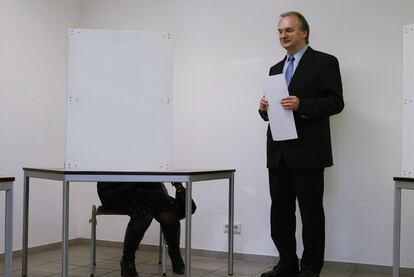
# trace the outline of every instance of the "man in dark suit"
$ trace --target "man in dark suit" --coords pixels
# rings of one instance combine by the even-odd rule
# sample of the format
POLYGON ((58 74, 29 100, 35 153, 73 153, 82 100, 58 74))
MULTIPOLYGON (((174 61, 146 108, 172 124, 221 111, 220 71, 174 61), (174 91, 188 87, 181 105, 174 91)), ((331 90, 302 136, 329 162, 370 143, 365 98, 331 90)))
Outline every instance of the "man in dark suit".
MULTIPOLYGON (((333 165, 330 133, 329 117, 342 111, 344 104, 342 94, 342 84, 338 61, 334 56, 314 50, 309 46, 309 26, 305 18, 299 12, 288 12, 281 15, 278 26, 280 45, 287 50, 287 55, 282 61, 271 67, 269 75, 284 74, 288 86, 289 96, 283 99, 278 103, 269 103, 273 105, 280 105, 284 108, 293 112, 298 138, 284 141, 273 141, 270 126, 267 132, 267 163, 272 204, 271 209, 271 235, 279 253, 279 263, 271 270, 262 274, 261 277, 289 277, 293 276, 308 277, 318 277, 323 266, 325 242, 325 222, 323 206, 324 174, 324 168, 333 165), (298 257, 296 253, 296 240, 295 236, 296 222, 295 212, 297 198, 299 206, 303 228, 302 235, 304 247, 299 269, 298 257)), ((267 110, 269 106, 267 100, 263 97, 260 102, 259 112, 264 121, 268 120, 267 110)))

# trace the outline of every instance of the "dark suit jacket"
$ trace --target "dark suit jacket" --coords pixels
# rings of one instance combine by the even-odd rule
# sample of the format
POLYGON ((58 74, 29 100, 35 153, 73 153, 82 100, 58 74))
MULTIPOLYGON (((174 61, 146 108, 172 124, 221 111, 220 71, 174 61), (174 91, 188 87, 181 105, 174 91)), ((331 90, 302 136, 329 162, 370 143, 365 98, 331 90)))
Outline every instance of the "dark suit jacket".
MULTIPOLYGON (((273 141, 269 125, 267 135, 267 168, 278 168, 282 156, 287 167, 292 168, 323 168, 333 165, 330 131, 329 116, 333 115, 342 111, 344 104, 342 94, 342 84, 338 60, 333 56, 322 52, 316 51, 309 47, 303 55, 295 71, 288 88, 289 94, 297 96, 300 100, 298 109, 294 114, 294 118, 298 135, 298 139, 285 141, 273 141)), ((283 74, 284 59, 271 68, 269 75, 283 74)), ((262 118, 267 121, 267 112, 259 112, 262 118)))

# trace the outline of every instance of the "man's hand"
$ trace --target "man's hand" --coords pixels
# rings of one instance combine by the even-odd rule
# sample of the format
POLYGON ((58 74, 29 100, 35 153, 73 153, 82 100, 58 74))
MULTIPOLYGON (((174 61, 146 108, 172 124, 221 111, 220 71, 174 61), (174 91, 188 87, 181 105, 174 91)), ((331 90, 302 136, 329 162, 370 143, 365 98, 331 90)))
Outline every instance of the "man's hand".
POLYGON ((299 102, 300 102, 298 97, 294 96, 289 96, 285 98, 284 97, 281 101, 281 104, 285 109, 290 110, 297 111, 299 106, 299 102))
POLYGON ((263 96, 260 101, 259 106, 260 111, 267 111, 268 107, 268 102, 264 96, 263 96))

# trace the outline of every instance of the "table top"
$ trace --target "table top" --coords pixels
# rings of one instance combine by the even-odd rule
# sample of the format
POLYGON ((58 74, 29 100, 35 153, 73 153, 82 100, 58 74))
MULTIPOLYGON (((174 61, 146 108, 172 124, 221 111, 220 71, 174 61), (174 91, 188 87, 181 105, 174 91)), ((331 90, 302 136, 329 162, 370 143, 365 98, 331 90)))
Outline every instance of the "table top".
POLYGON ((69 170, 61 168, 30 168, 24 167, 23 170, 26 171, 45 173, 59 174, 64 175, 190 175, 190 176, 203 174, 226 173, 232 173, 236 171, 235 169, 221 169, 217 170, 209 169, 175 169, 155 171, 135 170, 137 171, 131 170, 76 170, 69 170))
POLYGON ((393 180, 396 181, 412 182, 414 182, 414 178, 412 177, 394 177, 393 180))
POLYGON ((4 177, 0 176, 0 182, 11 182, 15 181, 15 177, 4 177))

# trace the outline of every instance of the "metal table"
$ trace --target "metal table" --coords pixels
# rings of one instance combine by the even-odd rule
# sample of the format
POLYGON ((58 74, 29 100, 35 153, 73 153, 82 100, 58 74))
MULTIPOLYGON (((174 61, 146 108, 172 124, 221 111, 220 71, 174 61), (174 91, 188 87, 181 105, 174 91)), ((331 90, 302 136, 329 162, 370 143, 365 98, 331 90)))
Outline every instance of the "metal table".
POLYGON ((414 178, 402 177, 394 177, 393 179, 395 184, 394 189, 394 214, 393 237, 393 272, 392 277, 399 277, 400 261, 400 247, 401 225, 401 189, 407 189, 414 190, 414 178))
MULTIPOLYGON (((22 276, 27 276, 28 252, 28 227, 29 205, 29 184, 30 178, 36 178, 60 181, 63 182, 62 234, 62 271, 61 276, 68 276, 68 240, 69 218, 69 186, 70 182, 182 182, 186 183, 186 206, 185 229, 185 276, 191 276, 191 208, 192 182, 222 179, 229 179, 229 201, 228 218, 229 226, 234 226, 234 169, 212 170, 187 170, 177 169, 161 171, 101 171, 71 170, 47 168, 23 168, 24 172, 23 230, 22 251, 22 276)), ((233 238, 234 240, 233 228, 229 228, 228 239, 228 274, 233 275, 233 238)))
POLYGON ((13 177, 0 177, 0 190, 2 191, 4 190, 6 194, 5 199, 5 241, 4 254, 5 258, 4 275, 7 277, 12 277, 12 253, 13 231, 13 183, 16 179, 13 177))

